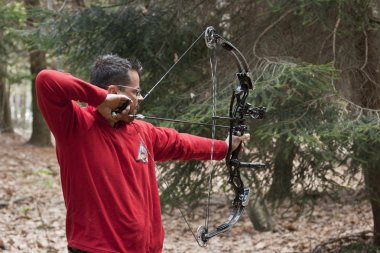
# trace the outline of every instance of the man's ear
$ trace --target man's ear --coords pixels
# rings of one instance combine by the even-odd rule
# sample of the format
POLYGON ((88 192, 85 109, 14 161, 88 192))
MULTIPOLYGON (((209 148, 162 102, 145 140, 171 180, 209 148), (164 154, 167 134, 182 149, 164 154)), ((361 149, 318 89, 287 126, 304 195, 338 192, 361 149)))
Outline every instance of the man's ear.
POLYGON ((117 86, 113 85, 109 85, 107 91, 108 89, 108 93, 111 94, 117 94, 118 93, 118 89, 117 86))

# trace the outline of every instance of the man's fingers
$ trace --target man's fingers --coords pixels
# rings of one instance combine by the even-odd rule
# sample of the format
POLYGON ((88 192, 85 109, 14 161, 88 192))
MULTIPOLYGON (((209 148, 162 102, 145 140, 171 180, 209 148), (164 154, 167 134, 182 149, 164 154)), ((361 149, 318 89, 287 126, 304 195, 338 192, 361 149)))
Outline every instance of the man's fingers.
POLYGON ((122 106, 126 103, 128 102, 129 104, 131 101, 131 99, 126 96, 122 95, 122 97, 120 97, 119 104, 118 106, 122 106))
MULTIPOLYGON (((232 136, 232 143, 231 150, 233 151, 241 145, 241 148, 243 148, 243 144, 248 142, 250 139, 250 134, 248 133, 246 133, 241 136, 232 136)), ((229 144, 229 136, 228 136, 225 141, 227 144, 228 146, 229 144)))
POLYGON ((120 120, 121 117, 119 113, 113 112, 111 114, 113 120, 117 120, 116 121, 120 120))
POLYGON ((247 145, 248 147, 248 143, 250 139, 250 134, 248 133, 244 133, 246 134, 242 135, 240 139, 241 139, 241 151, 243 151, 246 147, 247 145))
POLYGON ((128 115, 130 110, 130 105, 126 106, 126 107, 121 110, 123 111, 112 111, 111 115, 112 115, 113 118, 122 118, 124 116, 128 115))
POLYGON ((244 142, 248 142, 250 139, 250 134, 248 133, 243 134, 245 135, 240 136, 241 141, 244 142))

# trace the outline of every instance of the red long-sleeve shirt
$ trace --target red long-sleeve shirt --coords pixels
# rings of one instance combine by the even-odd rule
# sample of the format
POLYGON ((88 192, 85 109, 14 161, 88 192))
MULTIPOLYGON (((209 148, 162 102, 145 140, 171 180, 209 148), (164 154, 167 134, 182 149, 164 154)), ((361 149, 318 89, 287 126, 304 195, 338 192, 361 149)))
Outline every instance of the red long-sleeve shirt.
MULTIPOLYGON (((60 166, 62 189, 67 210, 66 223, 66 233, 69 246, 91 252, 107 253, 114 252, 162 252, 164 233, 162 223, 159 196, 155 173, 155 161, 200 159, 210 159, 212 140, 191 135, 179 133, 172 129, 155 127, 148 123, 136 120, 117 128, 111 127, 95 108, 106 99, 107 91, 76 78, 69 74, 51 70, 43 70, 37 75, 36 84, 38 103, 45 119, 55 137, 57 158, 60 166), (81 108, 75 101, 85 102, 89 106, 81 108)), ((224 141, 214 140, 214 150, 213 159, 219 160, 225 157, 228 148, 224 141)))

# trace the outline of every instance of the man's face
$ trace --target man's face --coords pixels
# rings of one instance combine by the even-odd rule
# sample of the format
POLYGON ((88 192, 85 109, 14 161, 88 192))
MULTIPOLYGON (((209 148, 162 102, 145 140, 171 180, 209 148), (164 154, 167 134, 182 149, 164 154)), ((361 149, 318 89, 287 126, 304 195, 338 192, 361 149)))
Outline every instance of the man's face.
MULTIPOLYGON (((118 94, 122 94, 125 95, 131 99, 130 105, 130 109, 129 114, 136 114, 138 110, 139 106, 139 103, 144 99, 141 93, 140 85, 140 81, 139 74, 134 70, 129 70, 128 72, 130 79, 130 83, 129 81, 128 85, 122 86, 116 86, 118 90, 117 91, 118 94)), ((128 117, 128 119, 123 119, 123 121, 128 122, 132 122, 133 118, 128 117)))

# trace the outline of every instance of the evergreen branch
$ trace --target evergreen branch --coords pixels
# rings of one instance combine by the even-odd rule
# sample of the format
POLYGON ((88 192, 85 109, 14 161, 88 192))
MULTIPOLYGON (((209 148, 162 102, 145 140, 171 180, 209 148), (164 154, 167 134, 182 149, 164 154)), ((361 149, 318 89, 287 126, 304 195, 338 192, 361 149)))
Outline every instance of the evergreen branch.
POLYGON ((265 28, 263 32, 261 32, 255 41, 253 48, 253 53, 257 59, 262 59, 256 52, 257 45, 258 43, 264 35, 276 25, 283 19, 289 15, 293 10, 293 9, 287 11, 276 20, 267 27, 265 28))

